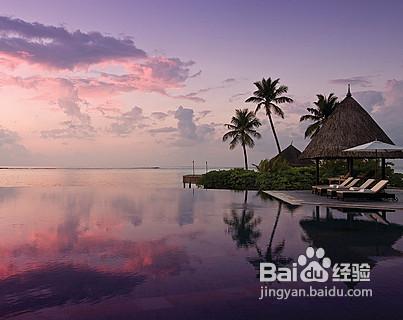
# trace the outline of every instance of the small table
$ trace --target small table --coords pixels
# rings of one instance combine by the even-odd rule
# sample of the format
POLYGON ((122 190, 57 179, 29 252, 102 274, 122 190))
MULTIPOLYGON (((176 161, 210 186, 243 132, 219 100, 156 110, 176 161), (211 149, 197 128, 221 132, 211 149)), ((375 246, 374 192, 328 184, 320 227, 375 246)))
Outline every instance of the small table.
POLYGON ((345 180, 345 178, 341 177, 330 177, 329 179, 328 177, 328 181, 329 185, 334 184, 339 184, 345 180))

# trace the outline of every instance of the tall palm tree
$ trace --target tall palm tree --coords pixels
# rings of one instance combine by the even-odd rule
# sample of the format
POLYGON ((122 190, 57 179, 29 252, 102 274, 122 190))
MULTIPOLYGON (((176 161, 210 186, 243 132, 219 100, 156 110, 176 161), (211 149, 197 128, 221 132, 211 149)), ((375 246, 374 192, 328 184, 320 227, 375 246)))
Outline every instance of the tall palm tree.
POLYGON ((261 135, 255 129, 261 126, 261 122, 256 118, 255 114, 247 109, 235 109, 236 114, 232 117, 231 124, 225 124, 225 127, 230 130, 223 135, 223 141, 226 141, 231 138, 230 145, 231 150, 235 148, 239 144, 242 146, 244 155, 245 169, 248 170, 248 163, 247 156, 246 147, 253 148, 255 144, 253 138, 261 139, 261 135))
POLYGON ((317 95, 318 101, 314 102, 315 106, 313 107, 307 108, 307 110, 310 114, 303 115, 300 119, 301 122, 306 121, 313 121, 315 122, 308 126, 305 132, 305 138, 309 137, 312 138, 319 130, 327 119, 332 113, 338 104, 338 98, 333 94, 335 93, 330 93, 328 97, 324 95, 320 94, 317 95))
POLYGON ((257 88, 257 90, 253 92, 253 96, 249 97, 245 102, 252 102, 257 104, 256 108, 255 113, 257 113, 261 107, 264 107, 267 117, 268 116, 276 144, 277 145, 278 153, 281 153, 281 149, 275 129, 272 117, 273 113, 284 119, 284 113, 278 105, 282 103, 289 103, 293 102, 293 99, 283 95, 288 92, 288 87, 284 85, 279 85, 280 78, 273 81, 270 77, 267 79, 263 78, 262 81, 255 82, 254 84, 257 88))

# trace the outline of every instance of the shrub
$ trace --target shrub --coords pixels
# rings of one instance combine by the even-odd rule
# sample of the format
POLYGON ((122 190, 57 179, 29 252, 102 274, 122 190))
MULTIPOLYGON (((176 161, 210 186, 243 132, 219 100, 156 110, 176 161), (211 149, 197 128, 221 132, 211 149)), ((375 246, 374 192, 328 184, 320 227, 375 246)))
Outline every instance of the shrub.
POLYGON ((266 172, 257 172, 249 170, 238 169, 211 171, 203 175, 199 183, 201 185, 209 189, 224 189, 243 190, 247 189, 252 190, 285 190, 306 189, 310 189, 315 179, 315 172, 314 168, 306 167, 296 168, 292 167, 288 167, 281 170, 266 172))
POLYGON ((258 189, 258 186, 256 184, 256 178, 258 174, 257 172, 251 170, 239 169, 233 169, 229 170, 225 170, 211 171, 203 175, 199 183, 206 188, 213 189, 232 189, 237 190, 254 189, 258 189))

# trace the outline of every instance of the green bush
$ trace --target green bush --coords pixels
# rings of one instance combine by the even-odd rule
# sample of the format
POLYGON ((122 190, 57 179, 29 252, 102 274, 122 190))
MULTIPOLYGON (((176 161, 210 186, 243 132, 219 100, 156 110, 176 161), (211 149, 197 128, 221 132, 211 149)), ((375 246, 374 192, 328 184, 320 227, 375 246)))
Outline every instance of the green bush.
POLYGON ((401 173, 394 173, 390 175, 387 175, 387 178, 390 180, 389 185, 393 187, 403 188, 403 174, 401 173))
MULTIPOLYGON (((206 174, 202 175, 199 185, 209 189, 256 190, 306 190, 311 188, 315 183, 315 167, 293 167, 285 166, 280 162, 278 165, 270 167, 270 170, 262 172, 250 170, 238 169, 211 171, 206 174)), ((339 160, 323 161, 321 164, 321 180, 327 183, 327 178, 345 174, 347 170, 345 161, 339 160)), ((356 160, 354 164, 356 175, 363 178, 370 177, 374 177, 375 169, 375 160, 356 160)), ((394 173, 393 164, 388 163, 386 170, 386 175, 390 182, 389 185, 393 187, 403 187, 403 174, 398 173, 394 173)), ((377 173, 380 174, 380 168, 377 173)))
POLYGON ((288 167, 283 169, 269 172, 259 172, 248 170, 238 169, 211 171, 203 175, 199 183, 202 187, 210 189, 222 189, 243 190, 247 189, 252 190, 285 190, 306 189, 310 189, 315 179, 315 169, 308 167, 295 168, 293 167, 288 167))
POLYGON ((232 189, 236 190, 255 189, 259 189, 256 183, 258 172, 250 170, 238 169, 230 169, 232 170, 227 170, 211 171, 206 174, 202 175, 201 179, 199 184, 206 188, 213 189, 232 189))
POLYGON ((260 174, 257 179, 257 183, 260 190, 297 190, 310 189, 314 183, 315 179, 315 169, 310 167, 290 167, 283 170, 276 171, 269 173, 260 174))

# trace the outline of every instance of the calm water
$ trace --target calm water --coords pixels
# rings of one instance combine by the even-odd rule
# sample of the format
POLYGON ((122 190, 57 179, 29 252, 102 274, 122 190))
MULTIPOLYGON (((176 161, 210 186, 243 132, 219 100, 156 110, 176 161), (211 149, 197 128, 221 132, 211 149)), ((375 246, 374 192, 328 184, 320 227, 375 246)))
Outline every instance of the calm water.
MULTIPOLYGON (((356 215, 355 221, 347 220, 347 214, 336 209, 318 208, 307 206, 291 208, 253 192, 235 192, 219 190, 183 189, 181 183, 182 170, 0 170, 0 181, 4 187, 0 188, 0 318, 15 319, 265 319, 277 317, 284 319, 403 319, 402 297, 403 258, 403 212, 388 212, 388 226, 374 222, 367 214, 356 215), (373 298, 291 298, 284 300, 269 298, 259 301, 260 289, 256 268, 261 261, 273 261, 280 265, 291 264, 310 245, 314 247, 323 247, 332 261, 368 263, 371 267, 371 282, 357 284, 339 283, 340 288, 373 288, 373 298)), ((308 287, 300 282, 290 285, 275 283, 270 288, 308 287)))

